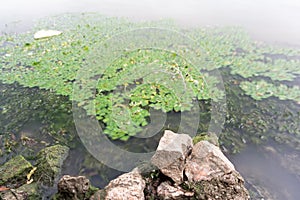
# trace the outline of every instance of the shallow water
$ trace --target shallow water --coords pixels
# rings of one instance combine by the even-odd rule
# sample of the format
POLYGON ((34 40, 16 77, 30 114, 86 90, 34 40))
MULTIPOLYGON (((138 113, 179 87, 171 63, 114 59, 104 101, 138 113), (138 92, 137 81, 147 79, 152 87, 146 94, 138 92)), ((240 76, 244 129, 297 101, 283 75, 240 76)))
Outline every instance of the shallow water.
MULTIPOLYGON (((8 33, 25 31, 31 28, 33 21, 41 17, 69 12, 99 12, 103 15, 128 17, 133 20, 154 20, 164 18, 172 18, 184 26, 240 25, 246 28, 252 35, 256 39, 265 41, 274 44, 300 46, 300 25, 298 21, 300 18, 300 3, 292 0, 284 1, 276 0, 272 1, 268 0, 264 1, 252 1, 244 2, 235 0, 223 1, 199 1, 195 0, 177 1, 158 1, 154 0, 150 1, 141 1, 133 0, 129 2, 117 0, 101 0, 103 1, 81 0, 74 1, 68 0, 56 0, 44 2, 33 0, 24 1, 12 0, 4 3, 0 8, 0 31, 8 33)), ((245 178, 249 185, 258 185, 266 189, 272 194, 274 199, 289 199, 293 200, 300 196, 300 180, 299 173, 295 175, 295 171, 291 171, 287 166, 290 161, 284 158, 294 154, 300 160, 299 151, 291 150, 283 148, 276 144, 272 143, 270 148, 265 148, 261 146, 250 145, 240 153, 232 155, 228 155, 235 165, 245 178)), ((76 175, 79 174, 88 176, 96 186, 102 187, 112 178, 119 174, 120 172, 105 168, 95 159, 90 158, 88 162, 90 166, 81 165, 85 161, 81 160, 88 155, 83 145, 71 150, 70 159, 64 166, 64 173, 76 175), (103 176, 98 175, 101 172, 103 176), (96 164, 98 168, 94 167, 96 164)), ((35 122, 31 127, 30 123, 24 122, 25 126, 21 131, 28 133, 38 134, 39 131, 35 122)), ((0 98, 0 102, 5 101, 0 98)), ((291 163, 295 165, 298 163, 291 163)))
POLYGON ((280 153, 276 151, 281 147, 273 144, 275 146, 268 145, 262 146, 251 145, 243 149, 241 153, 234 155, 228 155, 230 160, 233 162, 237 169, 242 175, 245 179, 249 187, 254 186, 258 186, 261 188, 257 188, 261 193, 261 198, 255 197, 258 199, 277 199, 279 200, 284 199, 295 200, 299 199, 300 191, 299 192, 300 184, 300 176, 299 171, 289 169, 289 166, 295 165, 299 165, 299 163, 294 163, 300 161, 300 152, 292 152, 286 149, 280 153), (289 156, 294 156, 294 162, 288 159, 289 156))

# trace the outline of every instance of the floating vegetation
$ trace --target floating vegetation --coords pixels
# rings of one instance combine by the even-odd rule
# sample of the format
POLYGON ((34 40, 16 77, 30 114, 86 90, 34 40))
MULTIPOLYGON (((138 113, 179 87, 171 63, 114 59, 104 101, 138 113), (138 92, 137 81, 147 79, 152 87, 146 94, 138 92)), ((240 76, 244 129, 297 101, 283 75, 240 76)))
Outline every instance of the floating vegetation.
MULTIPOLYGON (((26 87, 36 87, 52 91, 57 94, 67 96, 90 114, 95 115, 105 128, 104 133, 109 135, 113 139, 126 140, 140 131, 142 126, 146 126, 149 121, 149 109, 151 108, 167 112, 174 111, 179 112, 191 110, 194 100, 209 100, 218 101, 224 97, 224 92, 216 87, 222 80, 209 74, 217 69, 225 68, 230 70, 231 75, 242 77, 243 81, 237 83, 242 90, 256 100, 260 100, 270 97, 277 97, 281 100, 300 102, 299 87, 285 85, 300 75, 300 50, 274 47, 254 41, 249 36, 243 29, 235 27, 216 27, 188 30, 182 30, 170 21, 135 23, 123 19, 109 18, 94 14, 72 15, 58 16, 40 22, 31 32, 14 35, 7 35, 1 36, 0 63, 0 80, 4 83, 10 84, 17 82, 26 87), (188 38, 192 38, 194 42, 192 47, 182 42, 179 46, 173 47, 179 51, 174 52, 164 49, 137 49, 133 51, 124 49, 121 57, 113 57, 121 52, 111 52, 113 60, 109 66, 97 66, 98 68, 85 68, 92 65, 91 55, 96 48, 102 45, 107 49, 105 41, 120 33, 124 33, 145 27, 164 28, 180 31, 188 38), (63 34, 50 38, 34 40, 33 33, 41 29, 50 29, 61 30, 63 34), (95 85, 95 91, 89 87, 83 88, 73 83, 80 82, 84 85, 86 78, 93 81, 86 83, 95 85), (87 77, 77 77, 78 73, 82 69, 93 72, 87 77), (187 58, 180 56, 187 52, 194 52, 196 58, 187 58), (200 60, 201 66, 194 66, 189 59, 200 60), (80 91, 75 97, 73 89, 80 91)), ((173 46, 171 39, 165 38, 167 45, 173 46)), ((95 60, 99 58, 95 54, 95 60)))
POLYGON ((274 85, 276 84, 269 83, 263 80, 259 80, 261 81, 256 81, 248 82, 250 81, 245 81, 241 83, 241 87, 245 92, 245 93, 249 95, 256 100, 259 100, 270 97, 272 96, 277 97, 281 100, 294 100, 300 103, 300 87, 298 86, 289 87, 289 86, 282 84, 274 85))

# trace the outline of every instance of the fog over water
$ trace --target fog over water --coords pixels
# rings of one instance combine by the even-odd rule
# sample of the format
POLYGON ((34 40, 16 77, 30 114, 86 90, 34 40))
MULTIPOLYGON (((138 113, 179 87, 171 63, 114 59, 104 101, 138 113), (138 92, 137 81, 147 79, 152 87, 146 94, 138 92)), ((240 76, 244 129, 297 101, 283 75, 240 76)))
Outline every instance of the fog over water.
POLYGON ((105 15, 127 17, 134 20, 153 20, 167 18, 172 18, 182 25, 191 26, 199 25, 203 26, 208 25, 239 25, 247 28, 255 39, 263 40, 272 43, 286 44, 300 46, 300 1, 294 0, 253 0, 249 1, 233 0, 158 0, 130 0, 126 1, 122 0, 11 0, 3 2, 0 8, 0 30, 6 32, 17 30, 27 30, 32 24, 32 20, 45 16, 70 12, 98 12, 105 15))
MULTIPOLYGON (((5 33, 20 32, 32 29, 34 21, 43 17, 73 12, 96 12, 108 16, 125 17, 135 21, 146 20, 173 19, 181 25, 186 27, 203 26, 241 26, 248 30, 254 39, 285 46, 291 46, 300 47, 300 0, 190 0, 83 0, 2 0, 0 8, 0 34, 5 33)), ((284 199, 297 200, 300 195, 300 178, 289 172, 282 164, 284 156, 281 152, 276 154, 256 149, 256 146, 251 146, 239 154, 230 156, 230 158, 245 178, 257 178, 258 182, 254 182, 267 188, 274 193, 278 193, 278 199, 284 199)), ((296 81, 300 81, 299 77, 296 81)))

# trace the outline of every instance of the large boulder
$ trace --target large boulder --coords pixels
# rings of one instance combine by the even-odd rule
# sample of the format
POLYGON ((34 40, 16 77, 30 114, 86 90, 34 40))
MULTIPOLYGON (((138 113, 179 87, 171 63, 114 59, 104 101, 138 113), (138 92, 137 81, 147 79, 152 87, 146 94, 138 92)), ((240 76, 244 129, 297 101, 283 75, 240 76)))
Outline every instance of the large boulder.
POLYGON ((59 145, 55 145, 46 148, 40 151, 37 156, 36 166, 37 168, 36 172, 34 173, 34 177, 36 181, 40 182, 44 185, 52 187, 58 180, 61 172, 61 168, 64 161, 68 155, 69 151, 69 148, 65 146, 59 145))
POLYGON ((124 174, 111 181, 105 188, 105 191, 106 195, 105 200, 112 200, 110 199, 119 200, 129 199, 132 200, 143 200, 144 198, 144 194, 145 182, 140 174, 137 170, 134 170, 134 171, 127 173, 124 174))
POLYGON ((151 163, 159 168, 160 171, 165 175, 171 178, 175 183, 180 184, 183 182, 183 172, 185 164, 185 160, 191 150, 193 146, 192 140, 190 136, 185 134, 177 134, 169 130, 166 130, 163 136, 160 141, 157 149, 155 154, 151 159, 151 163))

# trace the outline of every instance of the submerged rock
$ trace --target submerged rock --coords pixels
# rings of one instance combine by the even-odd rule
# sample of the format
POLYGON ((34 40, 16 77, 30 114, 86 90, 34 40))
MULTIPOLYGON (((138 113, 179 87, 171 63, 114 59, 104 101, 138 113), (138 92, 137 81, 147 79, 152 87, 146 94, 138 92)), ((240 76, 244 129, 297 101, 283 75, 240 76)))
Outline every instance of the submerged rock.
POLYGON ((28 200, 42 199, 40 192, 36 183, 32 183, 30 184, 25 184, 20 187, 16 189, 11 189, 2 193, 0 193, 0 199, 5 200, 28 200))
POLYGON ((61 171, 61 167, 64 161, 68 155, 69 149, 68 147, 60 145, 53 145, 55 146, 48 147, 40 151, 37 156, 37 161, 36 165, 37 169, 35 173, 34 174, 34 179, 39 182, 40 182, 44 185, 49 186, 53 186, 55 182, 57 182, 61 171))
POLYGON ((190 136, 185 134, 178 134, 171 132, 173 131, 166 130, 163 136, 160 141, 156 152, 152 158, 151 163, 159 168, 161 172, 172 179, 175 183, 179 184, 183 182, 183 172, 184 168, 185 160, 193 145, 192 140, 190 136))
POLYGON ((3 165, 0 168, 0 185, 5 185, 9 187, 16 187, 26 183, 27 179, 26 175, 33 169, 33 167, 30 162, 29 162, 21 155, 20 155, 11 159, 3 165))
POLYGON ((26 192, 25 191, 21 191, 13 189, 12 189, 8 191, 3 194, 0 194, 0 199, 3 200, 27 200, 28 198, 28 196, 26 192))

